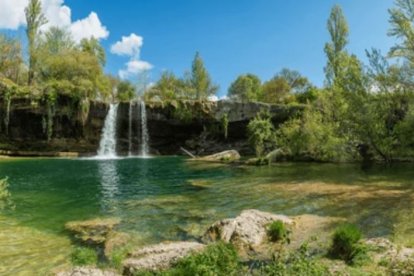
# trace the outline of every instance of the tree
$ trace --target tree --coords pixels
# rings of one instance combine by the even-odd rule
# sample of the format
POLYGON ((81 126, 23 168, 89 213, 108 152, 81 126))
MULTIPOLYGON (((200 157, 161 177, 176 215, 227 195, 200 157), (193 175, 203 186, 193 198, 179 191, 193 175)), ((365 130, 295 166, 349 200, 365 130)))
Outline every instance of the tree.
POLYGON ((275 130, 270 116, 268 112, 260 112, 254 119, 249 122, 247 129, 248 136, 248 140, 255 150, 256 156, 260 158, 264 156, 266 152, 273 148, 275 143, 275 130))
POLYGON ((75 46, 75 42, 73 41, 72 36, 66 29, 55 27, 51 27, 44 35, 41 49, 45 54, 50 55, 57 55, 66 51, 72 50, 75 46))
POLYGON ((101 96, 99 97, 107 98, 110 93, 110 81, 103 73, 102 67, 96 57, 74 48, 73 50, 65 52, 60 55, 52 55, 44 59, 42 63, 43 64, 40 76, 42 81, 47 85, 51 83, 59 83, 59 92, 64 93, 71 93, 72 96, 76 97, 92 99, 101 96))
POLYGON ((256 75, 250 74, 246 74, 238 77, 231 85, 228 91, 228 95, 230 98, 242 101, 256 101, 260 98, 261 90, 261 81, 256 75))
POLYGON ((204 65, 204 63, 199 53, 197 52, 194 58, 192 65, 191 75, 189 81, 191 86, 195 91, 197 100, 203 100, 216 93, 218 89, 218 86, 214 85, 211 80, 210 76, 204 65))
POLYGON ((101 45, 98 39, 97 39, 93 37, 88 39, 85 38, 81 40, 80 45, 81 50, 90 54, 96 57, 102 66, 104 66, 106 62, 106 56, 104 48, 101 45))
POLYGON ((260 98, 261 101, 267 103, 279 104, 283 104, 288 103, 294 101, 294 97, 291 93, 291 87, 286 79, 281 77, 277 76, 264 83, 262 89, 262 95, 260 98))
POLYGON ((124 80, 123 80, 119 82, 117 86, 117 99, 120 101, 130 101, 135 98, 136 94, 135 88, 133 84, 128 81, 124 80))
POLYGON ((414 0, 396 0, 396 7, 389 10, 390 16, 391 29, 389 30, 388 34, 397 38, 401 40, 401 43, 397 44, 391 48, 390 53, 390 57, 402 57, 407 59, 410 63, 414 63, 414 30, 413 26, 414 16, 414 0))
POLYGON ((301 75, 298 71, 285 68, 284 68, 276 75, 279 77, 285 79, 291 88, 291 92, 295 94, 304 93, 308 91, 308 90, 312 88, 312 85, 307 78, 301 75))
POLYGON ((146 98, 150 99, 169 100, 184 98, 186 97, 185 90, 186 92, 186 85, 183 80, 178 78, 171 72, 165 71, 167 72, 163 72, 160 78, 156 84, 146 93, 146 98))
POLYGON ((10 79, 16 83, 19 81, 19 77, 23 61, 21 50, 21 43, 16 39, 8 37, 4 34, 0 34, 0 76, 10 79))
POLYGON ((25 9, 25 13, 27 25, 26 33, 27 33, 29 49, 29 68, 28 83, 30 86, 33 82, 35 75, 36 68, 37 64, 37 39, 40 31, 40 27, 47 23, 47 20, 43 14, 41 8, 41 4, 40 0, 30 0, 29 4, 25 9))
POLYGON ((345 18, 342 10, 340 6, 336 5, 332 9, 330 16, 328 20, 327 26, 330 36, 331 42, 325 44, 325 52, 328 58, 328 61, 325 70, 327 81, 329 86, 333 85, 335 80, 341 73, 342 68, 341 65, 341 60, 345 52, 345 48, 348 43, 349 30, 347 22, 345 18))

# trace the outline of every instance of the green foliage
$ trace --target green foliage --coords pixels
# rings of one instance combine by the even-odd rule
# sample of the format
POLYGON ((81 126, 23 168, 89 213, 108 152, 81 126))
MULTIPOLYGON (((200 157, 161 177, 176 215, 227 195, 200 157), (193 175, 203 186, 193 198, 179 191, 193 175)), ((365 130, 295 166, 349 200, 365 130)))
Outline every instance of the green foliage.
POLYGON ((166 273, 166 275, 180 275, 187 276, 198 275, 238 275, 239 265, 239 260, 235 248, 230 244, 220 243, 209 245, 203 252, 186 257, 178 262, 174 268, 166 273))
POLYGON ((248 139, 250 143, 255 150, 257 157, 263 157, 267 150, 271 149, 275 143, 275 130, 273 125, 269 114, 265 112, 260 112, 253 120, 249 122, 247 129, 248 133, 248 139))
POLYGON ((282 221, 277 221, 270 223, 267 227, 267 234, 269 238, 272 242, 285 241, 289 243, 289 231, 285 225, 282 221))
POLYGON ((155 85, 147 92, 145 96, 146 100, 160 100, 169 101, 179 99, 185 99, 191 96, 187 92, 189 91, 184 80, 178 78, 171 72, 166 71, 162 73, 161 77, 155 85))
POLYGON ((331 255, 336 258, 342 259, 348 263, 357 265, 363 263, 366 258, 367 260, 367 249, 359 243, 362 237, 362 233, 355 225, 349 224, 345 224, 338 227, 333 234, 332 243, 330 251, 331 255))
POLYGON ((84 52, 89 54, 90 55, 95 57, 99 62, 102 66, 104 66, 106 62, 106 56, 104 48, 101 45, 98 39, 97 39, 93 37, 88 39, 85 38, 81 40, 80 45, 80 49, 84 52))
POLYGON ((47 23, 47 19, 43 14, 40 0, 30 0, 28 6, 25 8, 25 12, 27 28, 26 31, 28 39, 29 55, 29 69, 28 84, 31 85, 34 79, 38 60, 38 42, 40 27, 47 23))
POLYGON ((342 56, 346 54, 345 52, 345 48, 348 43, 349 30, 348 25, 341 8, 339 5, 335 5, 332 9, 327 25, 331 40, 331 42, 325 45, 325 52, 328 58, 328 62, 325 68, 325 72, 327 77, 327 81, 329 85, 333 85, 336 78, 340 75, 340 71, 342 70, 341 61, 342 56))
POLYGON ((304 112, 300 118, 294 118, 281 125, 276 134, 276 143, 278 147, 282 149, 294 160, 307 159, 322 161, 334 161, 338 162, 351 160, 353 157, 353 153, 349 147, 349 138, 345 135, 341 135, 341 124, 330 117, 325 115, 329 112, 334 113, 334 108, 327 94, 327 98, 323 97, 319 103, 322 108, 324 113, 321 112, 319 108, 311 106, 306 108, 304 112))
POLYGON ((250 74, 245 74, 247 75, 242 75, 237 78, 230 86, 228 93, 229 98, 237 100, 244 102, 258 101, 261 96, 262 92, 262 88, 261 81, 256 75, 250 74))
POLYGON ((270 264, 262 266, 260 275, 279 276, 289 276, 293 275, 310 276, 320 276, 329 275, 328 268, 317 260, 311 257, 308 251, 307 245, 304 243, 298 251, 287 255, 288 256, 281 254, 281 255, 274 256, 273 260, 270 264))
POLYGON ((75 47, 75 43, 72 38, 71 34, 68 30, 61 28, 55 27, 53 26, 45 33, 40 44, 39 50, 43 56, 41 57, 43 58, 48 55, 58 55, 67 51, 73 50, 75 47))
POLYGON ((414 4, 412 0, 395 0, 396 6, 389 11, 390 15, 390 20, 391 28, 388 34, 395 37, 399 39, 400 43, 391 48, 390 53, 391 57, 402 57, 407 59, 410 63, 414 62, 414 28, 413 26, 414 10, 413 8, 414 4))
POLYGON ((11 80, 16 83, 20 81, 23 62, 21 42, 17 39, 11 38, 3 34, 0 34, 0 76, 11 80))
POLYGON ((129 81, 120 81, 117 86, 117 99, 120 101, 128 102, 132 100, 136 97, 136 93, 135 88, 129 81))
POLYGON ((98 261, 98 256, 96 250, 92 248, 84 247, 76 247, 72 253, 71 258, 72 264, 77 266, 96 265, 98 261))
POLYGON ((125 247, 121 247, 114 249, 110 256, 109 261, 112 267, 113 267, 119 270, 123 267, 122 263, 126 258, 129 252, 130 248, 127 246, 125 247))
POLYGON ((214 95, 218 91, 218 86, 214 85, 211 80, 210 76, 199 53, 197 52, 194 58, 192 65, 191 74, 189 80, 190 87, 195 91, 195 99, 200 100, 206 99, 210 96, 214 95))

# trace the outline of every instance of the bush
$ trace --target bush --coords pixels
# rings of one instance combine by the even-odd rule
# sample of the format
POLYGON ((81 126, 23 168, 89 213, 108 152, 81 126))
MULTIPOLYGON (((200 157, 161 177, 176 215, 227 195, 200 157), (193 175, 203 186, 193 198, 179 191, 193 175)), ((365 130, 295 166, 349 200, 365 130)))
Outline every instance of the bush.
POLYGON ((271 120, 269 112, 261 112, 251 121, 250 121, 247 127, 248 137, 249 142, 255 150, 257 158, 263 157, 266 151, 274 149, 275 143, 275 132, 273 124, 271 120))
POLYGON ((175 267, 166 273, 166 275, 187 275, 191 276, 196 275, 238 275, 239 268, 239 259, 236 251, 231 244, 220 243, 209 245, 202 253, 191 255, 179 261, 175 267))
POLYGON ((286 256, 281 255, 275 256, 271 263, 268 264, 261 267, 261 271, 260 275, 285 276, 289 275, 312 276, 318 276, 329 275, 327 267, 319 262, 315 259, 309 256, 307 244, 303 244, 297 252, 294 252, 286 256))
POLYGON ((76 247, 71 256, 72 263, 75 265, 81 265, 79 266, 86 265, 94 265, 98 262, 98 257, 97 253, 94 249, 86 247, 76 247))
POLYGON ((338 227, 334 233, 333 238, 331 249, 331 254, 333 257, 341 259, 351 264, 357 264, 361 262, 365 257, 367 252, 366 248, 359 244, 360 239, 362 238, 362 234, 360 230, 354 225, 350 224, 345 224, 338 227))
POLYGON ((275 221, 268 225, 267 232, 267 234, 269 238, 272 242, 283 241, 288 241, 289 243, 289 236, 288 238, 289 232, 285 225, 282 221, 275 221))

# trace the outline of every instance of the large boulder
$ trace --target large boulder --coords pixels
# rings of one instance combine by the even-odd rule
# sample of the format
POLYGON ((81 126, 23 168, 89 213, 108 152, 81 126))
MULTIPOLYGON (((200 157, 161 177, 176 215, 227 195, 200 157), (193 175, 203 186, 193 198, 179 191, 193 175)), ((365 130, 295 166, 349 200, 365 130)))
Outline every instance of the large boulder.
POLYGON ((240 154, 235 150, 227 150, 229 151, 225 151, 204 157, 197 158, 195 159, 201 161, 216 162, 231 162, 236 161, 240 159, 240 154))
POLYGON ((81 242, 91 244, 99 245, 104 244, 108 236, 113 230, 120 222, 120 219, 116 218, 110 218, 102 219, 96 218, 98 219, 94 219, 85 221, 75 221, 66 223, 65 228, 74 235, 75 238, 81 242))
POLYGON ((59 276, 119 276, 120 274, 110 270, 103 270, 92 267, 76 267, 69 270, 58 272, 54 275, 59 276))
POLYGON ((170 268, 176 262, 189 254, 202 251, 205 247, 205 245, 195 242, 174 242, 170 243, 163 243, 156 245, 145 247, 132 252, 123 263, 124 271, 124 275, 133 275, 140 271, 157 271, 170 268))
POLYGON ((205 242, 211 242, 222 241, 233 244, 237 247, 248 247, 252 249, 264 243, 268 240, 266 226, 270 223, 276 221, 281 221, 288 225, 294 224, 292 220, 286 216, 273 214, 256 210, 245 210, 237 217, 233 219, 224 219, 216 222, 211 226, 210 226, 201 239, 205 242))

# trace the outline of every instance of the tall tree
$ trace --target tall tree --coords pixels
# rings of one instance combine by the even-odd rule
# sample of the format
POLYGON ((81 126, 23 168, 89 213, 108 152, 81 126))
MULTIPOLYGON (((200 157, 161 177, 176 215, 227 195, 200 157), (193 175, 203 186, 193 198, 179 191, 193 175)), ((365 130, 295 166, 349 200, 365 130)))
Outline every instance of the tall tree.
POLYGON ((395 57, 402 57, 407 59, 410 63, 414 64, 414 29, 413 25, 414 21, 414 0, 395 0, 396 7, 389 10, 390 16, 391 29, 389 30, 388 34, 397 38, 402 42, 398 44, 391 48, 390 56, 395 57))
POLYGON ((88 39, 85 38, 81 40, 80 45, 82 51, 86 52, 96 57, 102 66, 104 66, 106 62, 106 56, 104 48, 103 48, 98 39, 97 39, 93 37, 88 39))
POLYGON ((75 47, 75 43, 72 38, 71 33, 65 29, 56 27, 51 27, 44 35, 42 46, 42 50, 47 52, 45 53, 49 55, 51 54, 54 55, 59 54, 67 50, 71 50, 75 47))
POLYGON ((40 31, 40 27, 47 23, 47 20, 43 14, 40 0, 30 0, 29 4, 25 9, 25 13, 27 25, 26 33, 27 33, 29 48, 29 65, 28 84, 31 85, 34 79, 37 62, 37 39, 40 31))
POLYGON ((348 25, 342 10, 340 6, 336 5, 332 9, 330 16, 328 20, 327 26, 330 36, 331 42, 325 44, 325 52, 328 58, 327 64, 325 68, 325 72, 328 85, 331 86, 333 85, 335 79, 339 76, 341 69, 341 59, 344 54, 346 45, 348 44, 348 40, 349 32, 348 25))
POLYGON ((261 85, 261 81, 256 75, 250 74, 246 74, 240 76, 233 82, 229 88, 228 95, 230 98, 242 101, 257 101, 260 96, 262 88, 261 85))
POLYGON ((208 98, 208 96, 214 95, 218 91, 218 86, 214 85, 211 80, 210 76, 199 53, 197 52, 193 61, 190 79, 190 83, 192 87, 195 91, 197 100, 202 100, 208 98))

